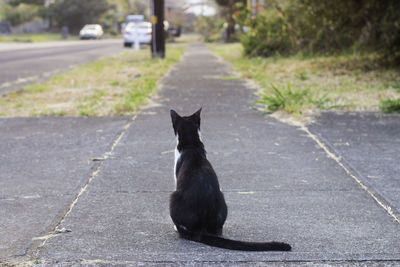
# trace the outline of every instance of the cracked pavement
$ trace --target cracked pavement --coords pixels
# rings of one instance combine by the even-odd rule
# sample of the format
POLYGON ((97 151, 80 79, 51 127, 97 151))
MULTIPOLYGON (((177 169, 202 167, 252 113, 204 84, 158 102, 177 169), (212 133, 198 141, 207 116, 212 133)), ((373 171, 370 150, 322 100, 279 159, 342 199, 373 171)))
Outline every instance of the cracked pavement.
POLYGON ((400 117, 358 113, 327 113, 319 117, 314 124, 302 127, 285 124, 252 108, 256 90, 247 86, 243 80, 217 78, 232 75, 229 66, 214 55, 203 44, 191 44, 183 58, 163 80, 159 93, 153 100, 158 104, 145 109, 135 117, 73 118, 0 118, 0 263, 39 263, 43 265, 191 265, 213 264, 223 266, 255 264, 315 264, 392 265, 400 264, 400 234, 398 189, 400 184, 398 173, 400 117), (202 106, 202 136, 208 156, 216 171, 228 205, 228 216, 223 235, 232 238, 256 241, 283 241, 292 244, 293 252, 241 252, 212 248, 201 244, 179 239, 173 229, 168 210, 169 193, 174 189, 173 164, 175 140, 169 116, 169 109, 174 108, 179 114, 190 114, 202 106))

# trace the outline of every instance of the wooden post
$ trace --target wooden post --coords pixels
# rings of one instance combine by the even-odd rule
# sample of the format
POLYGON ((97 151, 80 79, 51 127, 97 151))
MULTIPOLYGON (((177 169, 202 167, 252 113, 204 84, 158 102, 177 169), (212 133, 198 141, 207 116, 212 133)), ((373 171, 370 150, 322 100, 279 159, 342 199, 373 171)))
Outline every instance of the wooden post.
POLYGON ((151 19, 152 25, 152 46, 151 44, 152 57, 163 58, 165 58, 165 42, 164 19, 164 0, 152 0, 152 15, 151 19))

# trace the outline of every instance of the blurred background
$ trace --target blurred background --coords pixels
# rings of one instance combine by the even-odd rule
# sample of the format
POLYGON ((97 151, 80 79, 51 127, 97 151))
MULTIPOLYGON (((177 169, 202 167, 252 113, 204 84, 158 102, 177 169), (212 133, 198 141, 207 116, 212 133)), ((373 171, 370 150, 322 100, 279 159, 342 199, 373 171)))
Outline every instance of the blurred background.
MULTIPOLYGON (((336 1, 316 0, 165 0, 164 23, 165 36, 169 45, 166 53, 174 54, 175 45, 196 41, 204 41, 211 50, 232 63, 244 78, 251 78, 264 89, 260 102, 270 112, 281 110, 301 117, 305 113, 316 110, 364 110, 389 112, 400 112, 400 0, 340 0, 336 1)), ((107 39, 100 42, 79 42, 74 52, 79 58, 87 57, 86 62, 94 60, 94 52, 99 56, 110 55, 121 51, 120 47, 133 47, 136 36, 140 35, 139 43, 149 45, 151 41, 151 8, 153 1, 145 0, 0 0, 0 40, 4 54, 0 57, 0 62, 11 68, 15 57, 3 49, 17 48, 16 43, 34 43, 54 40, 107 39), (82 45, 89 44, 93 47, 84 54, 82 45), (5 42, 12 43, 7 47, 5 42)), ((16 89, 21 89, 22 80, 26 81, 42 75, 35 72, 21 71, 23 67, 33 63, 15 64, 15 68, 6 74, 4 68, 0 75, 0 93, 4 94, 16 89)), ((71 56, 71 49, 64 52, 65 65, 80 64, 84 61, 67 61, 71 56)), ((54 55, 63 53, 58 51, 47 57, 48 61, 57 61, 54 55)), ((62 67, 54 65, 50 69, 42 68, 40 74, 62 67)), ((10 113, 0 109, 0 115, 10 113)), ((41 49, 41 61, 45 60, 41 49)), ((31 50, 36 46, 25 46, 31 50)), ((112 84, 124 84, 116 81, 112 84)))
MULTIPOLYGON (((277 53, 282 54, 296 53, 300 51, 307 53, 331 53, 344 50, 359 51, 376 51, 398 63, 400 44, 400 2, 395 0, 331 1, 307 0, 166 0, 165 4, 165 17, 171 31, 178 29, 185 33, 196 32, 201 34, 206 41, 220 41, 224 42, 241 41, 247 55, 269 56, 277 53)), ((11 40, 30 41, 28 36, 23 37, 15 34, 32 33, 61 33, 62 27, 67 26, 69 34, 77 35, 85 24, 100 24, 103 28, 105 36, 119 36, 128 15, 143 15, 145 21, 149 21, 150 11, 150 1, 146 0, 2 0, 0 4, 0 35, 14 35, 11 40)))

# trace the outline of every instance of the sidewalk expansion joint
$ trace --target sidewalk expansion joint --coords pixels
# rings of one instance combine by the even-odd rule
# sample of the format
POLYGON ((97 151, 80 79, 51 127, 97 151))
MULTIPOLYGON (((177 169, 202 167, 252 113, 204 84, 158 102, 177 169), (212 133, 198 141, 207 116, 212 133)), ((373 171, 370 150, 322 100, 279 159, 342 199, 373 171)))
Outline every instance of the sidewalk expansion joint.
POLYGON ((358 183, 361 188, 365 191, 374 199, 376 203, 384 209, 396 222, 400 224, 400 220, 393 211, 392 207, 391 207, 382 200, 366 185, 343 163, 342 159, 329 149, 317 136, 310 132, 308 128, 306 126, 302 125, 300 129, 307 133, 309 137, 315 141, 319 147, 323 149, 327 155, 331 158, 351 177, 358 183))
POLYGON ((41 243, 36 246, 36 251, 33 256, 34 259, 37 259, 38 256, 42 247, 44 247, 47 241, 52 238, 62 233, 70 232, 70 229, 60 228, 60 227, 65 220, 72 211, 79 199, 86 190, 93 180, 97 177, 101 170, 104 162, 106 160, 111 156, 114 150, 121 140, 126 133, 129 128, 136 119, 137 115, 134 115, 122 129, 112 144, 109 150, 102 155, 101 160, 99 164, 96 168, 91 174, 74 199, 66 212, 56 224, 53 230, 41 236, 33 238, 32 241, 41 241, 41 243))
MULTIPOLYGON (((300 260, 296 259, 274 260, 233 260, 165 260, 126 260, 90 259, 84 259, 65 261, 37 260, 32 260, 18 263, 22 266, 31 266, 36 264, 57 265, 104 265, 159 265, 157 264, 166 265, 194 265, 192 264, 200 265, 207 264, 205 265, 214 264, 249 264, 253 265, 264 264, 302 264, 311 265, 320 264, 327 265, 331 264, 338 265, 342 264, 346 265, 351 264, 361 264, 366 265, 376 263, 384 264, 399 263, 399 259, 367 259, 365 260, 361 259, 357 260, 357 259, 352 260, 344 259, 329 260, 319 259, 311 260, 313 259, 300 260)), ((10 266, 13 266, 14 262, 9 262, 10 266)))

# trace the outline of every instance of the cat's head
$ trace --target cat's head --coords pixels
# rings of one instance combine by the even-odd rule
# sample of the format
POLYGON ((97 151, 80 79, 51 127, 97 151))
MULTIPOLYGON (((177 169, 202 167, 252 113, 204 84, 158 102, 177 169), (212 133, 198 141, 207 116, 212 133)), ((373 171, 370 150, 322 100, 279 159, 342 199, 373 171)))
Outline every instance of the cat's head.
POLYGON ((202 109, 201 108, 193 114, 189 116, 180 116, 176 111, 172 110, 170 112, 173 128, 175 134, 178 138, 179 143, 184 143, 188 144, 200 142, 200 114, 202 109))

